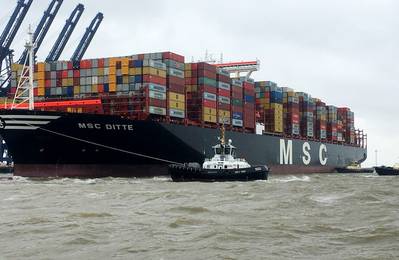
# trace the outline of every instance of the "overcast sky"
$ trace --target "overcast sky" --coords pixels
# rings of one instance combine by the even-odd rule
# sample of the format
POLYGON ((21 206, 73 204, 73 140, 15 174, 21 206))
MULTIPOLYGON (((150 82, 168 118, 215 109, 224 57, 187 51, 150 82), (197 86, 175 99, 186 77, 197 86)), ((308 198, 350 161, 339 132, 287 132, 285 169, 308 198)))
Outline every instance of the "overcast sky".
MULTIPOLYGON (((399 162, 399 118, 399 32, 399 1, 391 0, 257 0, 236 1, 228 0, 203 0, 199 1, 179 0, 153 0, 141 1, 117 0, 113 1, 87 0, 65 0, 38 54, 39 60, 44 60, 74 7, 80 2, 85 5, 85 11, 64 52, 60 59, 69 59, 88 25, 98 11, 104 12, 104 19, 84 58, 108 57, 169 50, 186 56, 186 61, 197 60, 204 57, 206 49, 218 60, 222 52, 225 61, 235 61, 259 59, 261 63, 261 70, 252 75, 257 80, 273 80, 283 87, 291 87, 298 91, 304 91, 333 105, 350 107, 355 113, 355 127, 367 130, 369 137, 369 148, 367 165, 375 165, 375 150, 378 150, 378 164, 391 165, 395 162, 399 162)), ((50 0, 34 0, 30 10, 12 46, 19 58, 23 46, 28 24, 37 25, 50 0)), ((18 0, 0 0, 0 31, 2 31, 18 0)))

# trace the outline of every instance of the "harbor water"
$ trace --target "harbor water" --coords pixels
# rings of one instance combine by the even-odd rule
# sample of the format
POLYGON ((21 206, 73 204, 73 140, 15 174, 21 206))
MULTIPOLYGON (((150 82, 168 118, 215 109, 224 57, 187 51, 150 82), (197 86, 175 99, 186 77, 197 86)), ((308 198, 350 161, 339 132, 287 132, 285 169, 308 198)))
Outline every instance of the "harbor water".
POLYGON ((374 174, 313 174, 311 175, 271 176, 268 181, 215 183, 173 183, 169 178, 163 177, 147 179, 69 179, 35 180, 15 177, 12 181, 0 180, 0 259, 199 259, 399 259, 399 177, 379 177, 374 174))

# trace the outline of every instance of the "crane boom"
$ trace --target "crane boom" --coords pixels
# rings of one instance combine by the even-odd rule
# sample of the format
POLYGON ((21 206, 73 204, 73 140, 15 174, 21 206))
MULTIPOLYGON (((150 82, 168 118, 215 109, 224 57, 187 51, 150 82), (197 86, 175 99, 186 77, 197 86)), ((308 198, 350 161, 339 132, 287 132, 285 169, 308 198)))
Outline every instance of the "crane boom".
POLYGON ((71 58, 72 61, 80 61, 83 57, 88 47, 103 19, 103 15, 102 13, 98 13, 92 21, 89 27, 87 28, 85 33, 83 37, 73 55, 71 58))
POLYGON ((55 43, 46 59, 46 62, 54 61, 58 60, 65 47, 65 46, 69 39, 84 10, 84 5, 80 4, 78 4, 71 14, 55 43))
MULTIPOLYGON (((33 40, 35 44, 34 53, 35 56, 50 27, 61 6, 63 2, 63 0, 52 0, 52 1, 45 12, 42 18, 33 35, 33 40)), ((26 48, 19 60, 19 64, 23 64, 28 54, 28 50, 26 48)))
POLYGON ((10 48, 11 44, 13 41, 17 32, 19 29, 31 5, 33 0, 29 0, 27 1, 23 0, 19 0, 16 7, 7 24, 0 38, 0 85, 1 89, 9 80, 11 74, 12 52, 13 52, 10 48), (5 63, 5 67, 3 70, 3 61, 5 63))

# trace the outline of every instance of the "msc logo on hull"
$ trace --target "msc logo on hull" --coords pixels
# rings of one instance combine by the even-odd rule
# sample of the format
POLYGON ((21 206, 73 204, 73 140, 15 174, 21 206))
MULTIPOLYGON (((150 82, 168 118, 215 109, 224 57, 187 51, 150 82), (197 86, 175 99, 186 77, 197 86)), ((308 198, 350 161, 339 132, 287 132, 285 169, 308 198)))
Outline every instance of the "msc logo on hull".
MULTIPOLYGON (((293 163, 293 144, 292 140, 288 140, 286 143, 284 139, 280 139, 280 164, 283 165, 292 165, 293 163)), ((309 165, 311 162, 311 156, 310 152, 312 148, 308 142, 304 142, 302 146, 302 154, 301 158, 304 165, 309 165)), ((320 144, 318 148, 319 161, 322 166, 326 165, 328 160, 327 155, 327 148, 325 144, 320 144)))

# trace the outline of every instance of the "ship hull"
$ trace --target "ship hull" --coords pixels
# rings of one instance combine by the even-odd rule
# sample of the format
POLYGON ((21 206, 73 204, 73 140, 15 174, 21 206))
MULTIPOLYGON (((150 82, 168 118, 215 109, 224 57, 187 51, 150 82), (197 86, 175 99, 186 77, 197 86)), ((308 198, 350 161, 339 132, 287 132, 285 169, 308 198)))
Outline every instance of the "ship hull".
MULTIPOLYGON (((168 175, 167 165, 173 163, 195 162, 202 163, 204 158, 213 156, 211 148, 216 142, 220 132, 216 129, 156 122, 152 121, 131 120, 117 116, 16 110, 0 110, 1 135, 7 143, 9 151, 13 158, 15 166, 14 175, 30 177, 78 177, 82 178, 105 177, 145 177, 164 175, 168 175)), ((367 158, 367 150, 359 147, 349 146, 268 135, 259 135, 226 130, 226 138, 233 140, 233 144, 238 148, 238 156, 246 158, 251 165, 268 165, 271 174, 317 173, 333 172, 336 167, 345 167, 354 162, 360 163, 367 158)))

